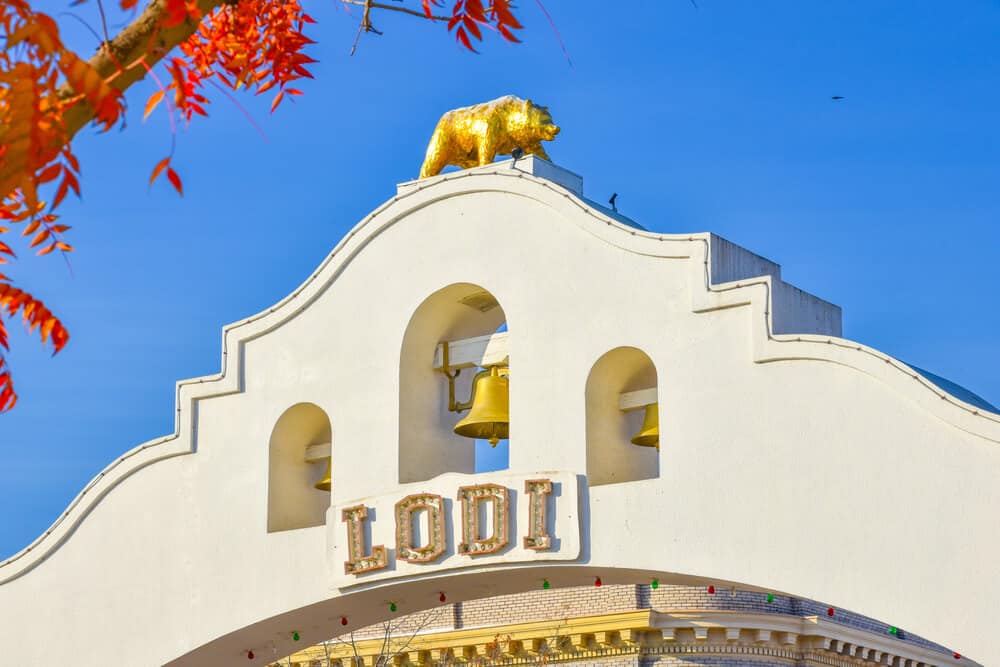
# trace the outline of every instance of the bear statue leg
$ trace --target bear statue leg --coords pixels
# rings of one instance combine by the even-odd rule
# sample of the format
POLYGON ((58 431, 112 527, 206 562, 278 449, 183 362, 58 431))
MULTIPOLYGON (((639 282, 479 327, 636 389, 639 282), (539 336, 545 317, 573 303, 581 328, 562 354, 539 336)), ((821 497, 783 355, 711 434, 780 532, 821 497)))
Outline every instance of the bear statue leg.
POLYGON ((478 166, 484 166, 493 162, 495 158, 497 150, 497 142, 502 138, 503 127, 498 118, 492 118, 480 137, 478 138, 477 149, 478 166))
POLYGON ((430 158, 427 158, 421 168, 419 178, 426 178, 440 174, 446 164, 439 161, 434 161, 430 158))
POLYGON ((448 163, 447 142, 443 137, 444 133, 438 128, 436 128, 429 143, 424 161, 421 168, 419 178, 426 178, 432 176, 438 175, 448 163))
POLYGON ((495 157, 495 148, 494 143, 489 136, 480 138, 477 149, 478 166, 484 166, 492 163, 495 157))

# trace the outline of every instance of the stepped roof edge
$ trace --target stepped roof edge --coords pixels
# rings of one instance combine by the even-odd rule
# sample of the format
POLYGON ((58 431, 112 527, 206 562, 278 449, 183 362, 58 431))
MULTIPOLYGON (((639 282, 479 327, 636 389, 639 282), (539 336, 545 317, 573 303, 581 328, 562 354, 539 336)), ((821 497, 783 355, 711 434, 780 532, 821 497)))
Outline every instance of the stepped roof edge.
MULTIPOLYGON (((680 239, 704 238, 710 245, 709 279, 712 285, 719 286, 765 276, 770 277, 775 304, 772 322, 773 334, 814 334, 840 337, 842 333, 842 320, 840 307, 783 281, 781 277, 781 268, 778 264, 718 235, 700 233, 696 234, 667 234, 680 239)), ((405 196, 441 181, 448 180, 460 174, 471 173, 479 174, 509 172, 513 170, 547 181, 566 191, 586 206, 627 227, 645 232, 650 230, 614 209, 595 202, 584 195, 582 176, 534 155, 528 155, 517 160, 503 160, 484 166, 401 183, 397 187, 397 196, 405 196)))
MULTIPOLYGON (((773 334, 813 334, 843 337, 841 307, 782 280, 781 265, 715 233, 707 233, 711 262, 709 267, 711 284, 717 286, 766 276, 770 276, 774 304, 772 319, 773 334)), ((483 173, 516 170, 550 182, 566 190, 587 206, 624 225, 645 232, 649 229, 607 205, 598 203, 584 195, 582 176, 565 168, 534 155, 528 155, 516 160, 511 159, 501 160, 484 166, 462 171, 483 173)), ((958 383, 911 364, 906 364, 938 388, 973 406, 999 414, 1000 408, 958 383)), ((404 195, 454 175, 454 171, 426 179, 406 181, 397 185, 397 195, 404 195)))

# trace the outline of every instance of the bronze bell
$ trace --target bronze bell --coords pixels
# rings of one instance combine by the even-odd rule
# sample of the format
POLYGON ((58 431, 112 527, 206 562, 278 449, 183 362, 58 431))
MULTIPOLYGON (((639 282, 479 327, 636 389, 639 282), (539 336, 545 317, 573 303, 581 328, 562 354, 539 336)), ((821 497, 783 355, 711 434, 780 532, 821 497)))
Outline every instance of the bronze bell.
POLYGON ((645 406, 645 411, 643 423, 639 431, 631 438, 631 442, 636 445, 642 446, 659 447, 658 403, 652 403, 645 406))
POLYGON ((500 367, 494 366, 477 374, 474 380, 472 403, 469 413, 454 426, 454 433, 465 437, 488 440, 493 448, 502 439, 509 438, 509 378, 500 374, 500 367))
POLYGON ((331 492, 332 481, 331 477, 332 473, 332 458, 327 458, 327 464, 325 473, 322 479, 315 483, 314 488, 323 491, 331 492))

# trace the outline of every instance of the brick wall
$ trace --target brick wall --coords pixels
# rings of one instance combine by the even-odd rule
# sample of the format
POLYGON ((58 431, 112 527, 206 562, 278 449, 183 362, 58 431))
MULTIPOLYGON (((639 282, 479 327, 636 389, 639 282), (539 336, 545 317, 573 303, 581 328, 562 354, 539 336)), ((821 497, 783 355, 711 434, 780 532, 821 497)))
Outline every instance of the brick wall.
POLYGON ((611 613, 640 609, 636 586, 608 586, 599 587, 579 587, 542 590, 470 601, 462 603, 460 618, 461 627, 477 627, 543 620, 553 620, 611 613))
POLYGON ((411 636, 416 633, 453 630, 461 627, 462 602, 453 604, 446 604, 427 610, 411 614, 400 614, 391 618, 384 623, 380 623, 355 630, 354 635, 355 639, 360 640, 384 636, 387 622, 389 626, 390 635, 395 638, 411 636))

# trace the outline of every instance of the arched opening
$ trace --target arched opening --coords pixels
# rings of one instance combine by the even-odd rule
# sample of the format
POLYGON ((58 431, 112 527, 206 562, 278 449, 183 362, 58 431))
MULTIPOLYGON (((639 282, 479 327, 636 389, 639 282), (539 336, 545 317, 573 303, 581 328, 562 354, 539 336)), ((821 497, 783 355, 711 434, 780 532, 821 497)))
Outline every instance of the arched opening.
POLYGON ((618 347, 604 354, 592 367, 586 383, 586 434, 588 483, 592 486, 655 478, 659 476, 659 446, 640 446, 632 443, 634 436, 643 428, 646 412, 644 404, 656 403, 657 373, 652 360, 642 351, 633 347, 618 347))
POLYGON ((332 430, 329 418, 322 409, 312 403, 299 403, 286 410, 278 420, 272 432, 269 445, 268 489, 268 532, 274 532, 321 525, 325 524, 325 515, 330 503, 330 492, 315 488, 327 471, 327 464, 331 460, 332 430))
MULTIPOLYGON (((399 446, 399 481, 403 483, 426 480, 447 472, 473 473, 477 469, 475 440, 457 435, 452 430, 465 414, 449 411, 448 379, 442 371, 442 343, 449 343, 449 367, 459 371, 455 381, 455 396, 462 402, 471 396, 473 375, 486 364, 499 363, 506 365, 506 315, 494 296, 482 287, 468 283, 457 283, 437 291, 422 302, 412 316, 403 337, 400 359, 399 446)), ((496 465, 500 456, 491 456, 490 465, 496 465)))
POLYGON ((491 446, 489 442, 478 438, 475 442, 475 454, 474 471, 478 473, 505 470, 509 468, 509 439, 501 439, 496 446, 491 446))

